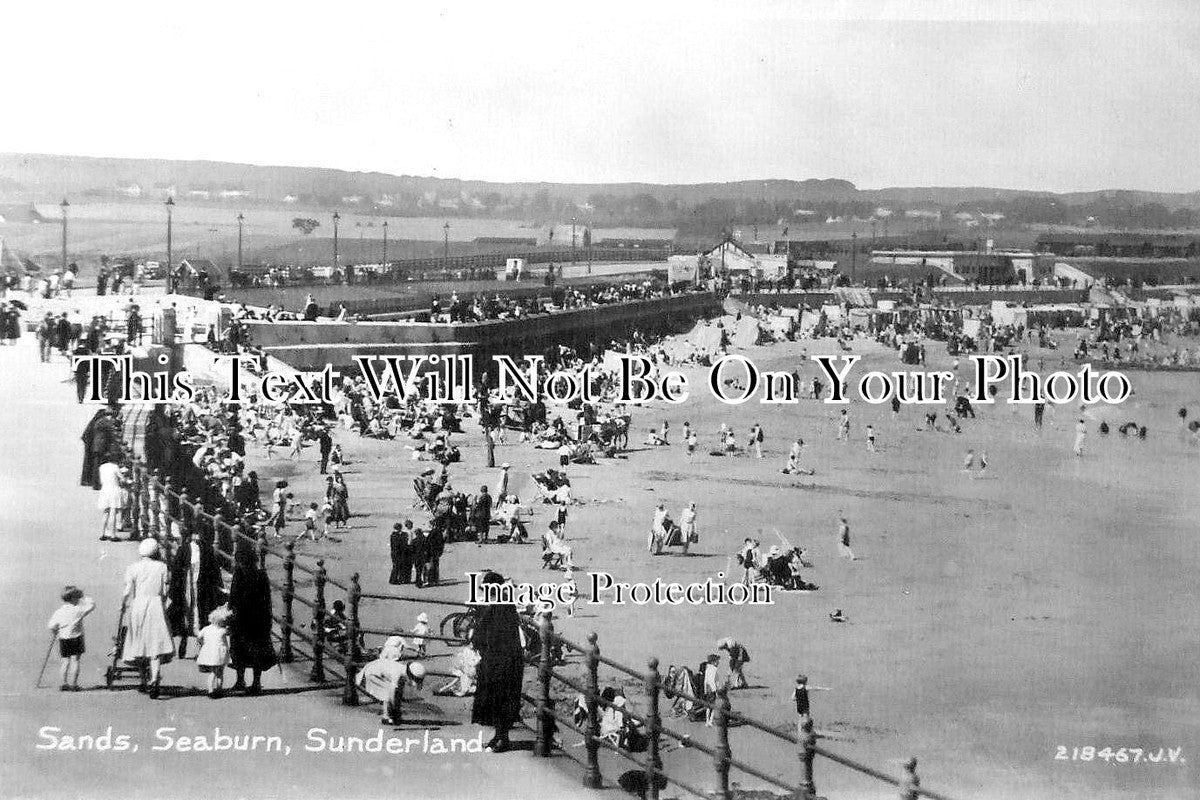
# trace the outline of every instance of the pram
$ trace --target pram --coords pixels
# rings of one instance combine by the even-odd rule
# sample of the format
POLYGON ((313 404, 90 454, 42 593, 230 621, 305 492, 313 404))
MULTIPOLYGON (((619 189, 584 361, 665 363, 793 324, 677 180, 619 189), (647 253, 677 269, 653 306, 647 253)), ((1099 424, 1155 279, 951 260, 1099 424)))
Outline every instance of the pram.
POLYGON ((681 526, 669 517, 665 517, 662 530, 651 530, 651 537, 652 545, 651 550, 652 555, 661 555, 664 547, 681 546, 686 544, 683 537, 681 526))
POLYGON ((531 476, 539 492, 538 497, 547 503, 554 502, 553 495, 561 486, 570 486, 570 481, 565 474, 555 469, 551 468, 541 473, 535 473, 531 476))
POLYGON ((123 599, 119 613, 116 633, 113 639, 113 647, 108 654, 111 659, 111 663, 105 670, 105 680, 106 688, 111 690, 119 679, 129 677, 137 677, 140 682, 144 680, 145 667, 141 665, 128 665, 123 658, 123 649, 127 631, 125 616, 127 602, 123 599))

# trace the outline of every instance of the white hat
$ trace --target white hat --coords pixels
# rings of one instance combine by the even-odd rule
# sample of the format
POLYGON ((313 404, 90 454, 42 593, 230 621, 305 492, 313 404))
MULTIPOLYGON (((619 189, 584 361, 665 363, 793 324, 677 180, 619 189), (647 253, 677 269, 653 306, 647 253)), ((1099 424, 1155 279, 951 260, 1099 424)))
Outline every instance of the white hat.
POLYGON ((142 539, 138 546, 138 554, 142 557, 151 557, 157 554, 159 550, 158 542, 152 538, 142 539))
POLYGON ((428 617, 427 613, 422 612, 417 616, 417 621, 421 623, 428 623, 428 617))
POLYGON ((408 664, 406 670, 408 676, 413 680, 417 682, 423 681, 426 675, 426 669, 422 663, 413 661, 408 664))
POLYGON ((509 469, 511 465, 507 462, 505 462, 500 465, 501 470, 502 469, 509 469))

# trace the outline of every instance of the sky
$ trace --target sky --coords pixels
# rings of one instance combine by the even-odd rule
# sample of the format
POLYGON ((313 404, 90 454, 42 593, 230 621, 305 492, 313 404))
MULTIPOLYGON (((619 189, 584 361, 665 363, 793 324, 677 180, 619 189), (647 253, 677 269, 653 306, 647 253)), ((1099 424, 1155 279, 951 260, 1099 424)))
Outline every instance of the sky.
POLYGON ((507 181, 691 183, 748 179, 844 178, 865 189, 893 186, 984 186, 1061 191, 1121 188, 1166 191, 1200 191, 1200 2, 1077 0, 743 2, 469 3, 254 3, 62 2, 13 4, 0 19, 1 152, 211 160, 507 181))

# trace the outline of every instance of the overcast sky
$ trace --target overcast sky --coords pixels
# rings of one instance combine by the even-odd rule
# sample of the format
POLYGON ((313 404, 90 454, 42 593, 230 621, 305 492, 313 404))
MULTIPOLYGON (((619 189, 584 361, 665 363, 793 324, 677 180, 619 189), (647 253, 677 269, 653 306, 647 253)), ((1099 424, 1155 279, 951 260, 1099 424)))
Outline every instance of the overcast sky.
POLYGON ((1062 191, 1107 188, 1200 191, 1200 2, 1012 1, 759 3, 649 2, 515 4, 411 3, 118 2, 15 3, 0 17, 3 112, 0 116, 0 151, 217 160, 499 180, 696 182, 767 178, 845 177, 859 186, 980 185, 1062 191))

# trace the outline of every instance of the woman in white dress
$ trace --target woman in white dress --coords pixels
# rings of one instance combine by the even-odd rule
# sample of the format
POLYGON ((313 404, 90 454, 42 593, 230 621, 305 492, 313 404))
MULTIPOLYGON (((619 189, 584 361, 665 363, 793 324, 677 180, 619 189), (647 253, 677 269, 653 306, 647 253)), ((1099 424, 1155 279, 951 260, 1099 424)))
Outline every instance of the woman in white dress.
POLYGON ((97 506, 104 514, 100 538, 102 541, 117 540, 117 533, 121 516, 121 512, 123 501, 121 479, 121 468, 117 463, 105 462, 100 465, 98 469, 101 486, 97 502, 97 506))
POLYGON ((174 644, 165 618, 164 601, 168 595, 169 583, 167 566, 158 558, 158 544, 153 538, 140 541, 138 550, 140 558, 126 569, 124 597, 126 632, 122 654, 125 661, 143 666, 141 691, 147 691, 151 699, 157 699, 159 690, 160 666, 164 660, 169 660, 174 651, 174 644))

